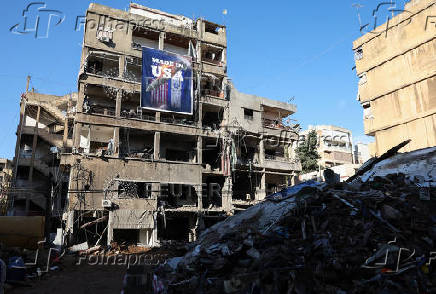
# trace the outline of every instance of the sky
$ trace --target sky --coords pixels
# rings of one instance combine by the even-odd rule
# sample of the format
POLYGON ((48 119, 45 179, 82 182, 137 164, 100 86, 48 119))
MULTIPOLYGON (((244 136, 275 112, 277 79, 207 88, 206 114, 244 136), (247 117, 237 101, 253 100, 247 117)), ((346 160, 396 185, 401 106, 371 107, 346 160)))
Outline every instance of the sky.
MULTIPOLYGON (((138 4, 193 18, 201 17, 227 26, 228 56, 228 74, 239 91, 296 104, 298 109, 293 118, 305 129, 308 125, 331 124, 351 129, 355 141, 370 142, 372 138, 364 136, 361 106, 357 100, 357 84, 352 47, 352 42, 362 35, 360 31, 361 25, 374 23, 373 11, 380 2, 375 0, 305 1, 236 1, 232 0, 210 1, 192 0, 178 1, 136 0, 138 4)), ((30 88, 40 93, 62 95, 76 91, 82 46, 83 30, 75 31, 77 16, 84 16, 87 8, 92 1, 79 0, 69 1, 39 0, 47 6, 43 9, 57 10, 53 13, 65 16, 62 23, 56 25, 58 18, 54 17, 48 31, 38 30, 38 36, 33 32, 20 34, 20 27, 10 30, 14 25, 23 24, 23 11, 32 1, 15 0, 6 2, 0 24, 2 39, 2 65, 0 69, 1 100, 0 115, 0 157, 13 158, 19 118, 19 97, 25 91, 27 74, 31 76, 30 88)), ((98 3, 123 10, 128 9, 130 0, 97 0, 98 3)), ((404 1, 399 1, 396 6, 404 8, 404 1)), ((379 20, 383 17, 384 12, 380 11, 379 20)), ((42 26, 47 27, 46 23, 41 19, 42 26)))

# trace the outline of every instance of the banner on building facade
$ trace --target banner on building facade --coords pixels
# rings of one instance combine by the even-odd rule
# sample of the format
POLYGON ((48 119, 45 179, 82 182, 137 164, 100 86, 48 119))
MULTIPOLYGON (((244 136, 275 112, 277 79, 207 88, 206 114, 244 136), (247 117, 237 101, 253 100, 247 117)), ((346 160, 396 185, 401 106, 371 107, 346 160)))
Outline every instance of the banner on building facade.
POLYGON ((162 111, 192 114, 193 104, 192 59, 188 56, 183 56, 151 48, 142 47, 142 78, 141 101, 141 107, 144 108, 162 111))

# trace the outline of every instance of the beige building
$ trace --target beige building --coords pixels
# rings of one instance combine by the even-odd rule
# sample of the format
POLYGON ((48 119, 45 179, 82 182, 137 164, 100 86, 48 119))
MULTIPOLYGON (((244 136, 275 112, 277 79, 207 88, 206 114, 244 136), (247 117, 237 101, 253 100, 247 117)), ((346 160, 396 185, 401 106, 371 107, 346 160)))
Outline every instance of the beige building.
POLYGON ((3 187, 9 187, 10 184, 12 179, 12 162, 9 160, 4 158, 0 158, 0 186, 3 187))
POLYGON ((308 135, 311 131, 315 130, 317 134, 317 140, 318 146, 317 150, 320 157, 318 162, 321 168, 328 168, 339 165, 353 163, 352 134, 350 130, 332 125, 319 125, 315 126, 309 126, 307 130, 300 132, 300 136, 304 137, 308 135))
POLYGON ((77 94, 56 97, 28 92, 21 101, 22 121, 19 128, 16 157, 17 163, 17 184, 28 190, 15 198, 16 208, 28 213, 35 206, 45 213, 53 207, 52 215, 62 215, 70 242, 75 244, 85 240, 84 226, 94 226, 95 235, 85 235, 89 243, 127 240, 149 246, 156 246, 170 240, 194 240, 199 231, 230 214, 250 206, 263 199, 269 193, 287 186, 302 167, 295 157, 293 143, 297 138, 294 128, 283 123, 284 119, 297 111, 295 105, 241 93, 235 88, 227 76, 227 43, 225 27, 202 19, 195 20, 131 3, 129 12, 91 3, 87 11, 77 94), (192 115, 141 108, 142 47, 153 48, 181 55, 190 55, 193 60, 194 107, 192 115), (35 186, 46 184, 48 191, 35 186))
POLYGON ((367 144, 359 142, 354 144, 354 163, 357 164, 362 164, 371 158, 371 157, 368 144, 367 144))
POLYGON ((370 145, 371 155, 380 155, 389 149, 403 141, 409 139, 413 140, 401 150, 410 151, 436 145, 436 16, 436 0, 413 0, 405 4, 405 11, 392 18, 388 24, 384 24, 354 41, 353 46, 355 53, 356 70, 359 78, 358 101, 362 104, 364 115, 364 126, 365 134, 375 137, 375 142, 370 145))

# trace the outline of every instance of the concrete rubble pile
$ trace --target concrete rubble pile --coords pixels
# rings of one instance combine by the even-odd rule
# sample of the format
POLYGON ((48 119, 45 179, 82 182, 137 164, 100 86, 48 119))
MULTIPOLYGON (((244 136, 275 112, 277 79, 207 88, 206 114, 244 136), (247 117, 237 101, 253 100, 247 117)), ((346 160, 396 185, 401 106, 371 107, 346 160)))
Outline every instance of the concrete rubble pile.
POLYGON ((184 256, 171 259, 155 270, 155 293, 337 293, 436 293, 435 262, 431 264, 432 257, 436 260, 436 253, 432 253, 436 240, 435 180, 436 147, 405 154, 394 155, 402 146, 391 150, 385 155, 365 165, 350 182, 323 184, 312 181, 295 186, 269 196, 265 201, 213 226, 202 233, 197 241, 184 256), (389 168, 389 174, 376 175, 389 168), (428 165, 419 163, 424 160, 428 165))

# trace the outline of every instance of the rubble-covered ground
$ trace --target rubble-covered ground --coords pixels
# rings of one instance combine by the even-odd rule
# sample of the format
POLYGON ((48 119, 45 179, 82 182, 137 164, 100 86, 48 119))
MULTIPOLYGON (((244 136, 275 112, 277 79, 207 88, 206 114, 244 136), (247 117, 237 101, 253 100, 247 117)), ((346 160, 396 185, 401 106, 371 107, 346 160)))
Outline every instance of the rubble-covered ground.
MULTIPOLYGON (((395 154, 401 145, 386 154, 367 163, 346 183, 319 183, 311 181, 290 187, 268 197, 262 202, 222 221, 202 232, 196 242, 187 245, 177 244, 151 249, 113 242, 110 246, 96 246, 77 252, 73 255, 65 254, 52 259, 49 273, 40 275, 34 272, 40 264, 26 269, 26 279, 19 287, 7 288, 7 293, 121 293, 127 294, 138 293, 168 294, 175 293, 245 293, 249 294, 280 293, 294 294, 327 293, 337 294, 360 293, 393 294, 398 293, 436 293, 436 181, 436 147, 404 154, 395 154), (93 258, 119 256, 146 255, 154 258, 126 269, 126 265, 93 265, 88 262, 93 258), (85 258, 89 261, 76 266, 78 258, 85 258)), ((1 251, 4 256, 22 256, 27 263, 35 252, 1 251)), ((38 259, 48 260, 44 255, 38 259)))
POLYGON ((399 155, 401 169, 395 169, 395 159, 389 159, 387 163, 392 173, 377 177, 381 163, 373 162, 376 170, 365 167, 366 182, 362 182, 362 177, 354 177, 352 182, 327 185, 314 182, 307 182, 268 197, 265 201, 210 228, 200 235, 199 239, 183 257, 171 259, 164 265, 155 270, 154 293, 337 293, 436 293, 436 255, 435 251, 436 233, 436 193, 429 183, 435 171, 434 150, 428 150, 430 154, 421 152, 408 164, 403 155, 399 155), (417 165, 417 161, 430 159, 430 165, 417 165), (405 169, 409 174, 402 174, 405 169))

